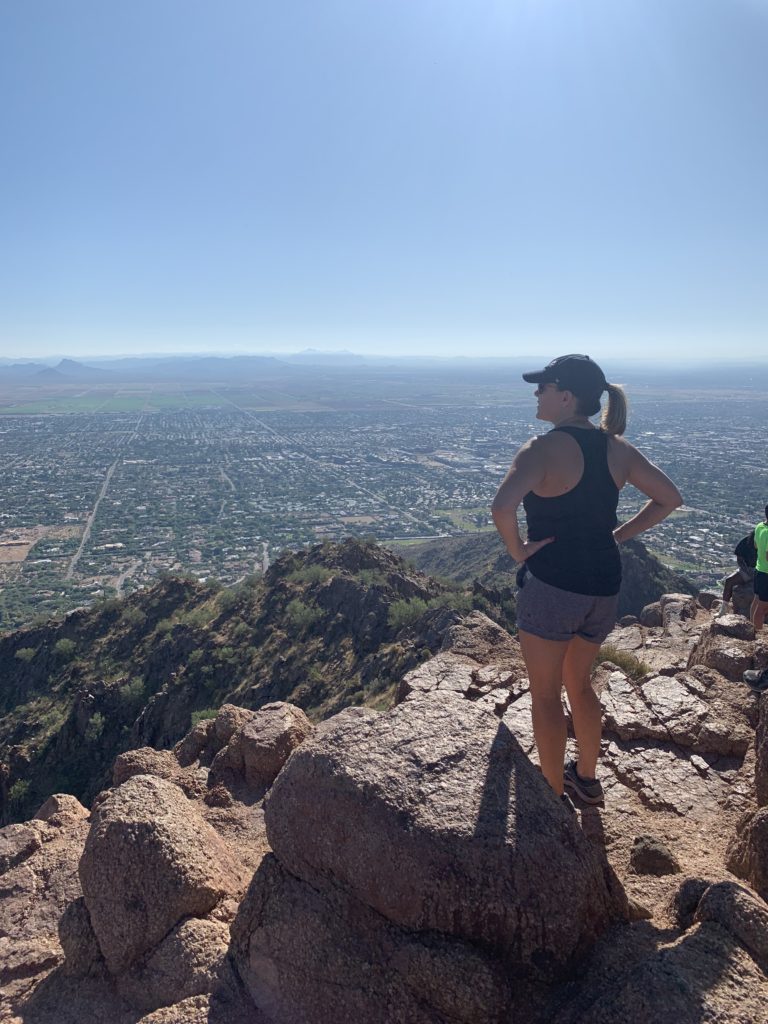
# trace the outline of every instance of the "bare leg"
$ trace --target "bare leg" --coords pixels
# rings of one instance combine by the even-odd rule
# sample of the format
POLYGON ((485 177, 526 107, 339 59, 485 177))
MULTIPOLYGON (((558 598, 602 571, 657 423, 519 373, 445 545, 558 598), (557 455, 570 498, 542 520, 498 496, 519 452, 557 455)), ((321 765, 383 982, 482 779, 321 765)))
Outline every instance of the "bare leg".
POLYGON ((592 666, 599 650, 599 645, 587 641, 580 637, 575 637, 569 642, 563 665, 563 680, 568 696, 579 753, 577 771, 584 778, 594 778, 599 754, 602 726, 602 708, 592 686, 591 677, 592 666))
POLYGON ((742 577, 740 571, 737 570, 725 578, 722 599, 724 603, 731 602, 733 590, 737 583, 742 582, 742 577))
POLYGON ((564 660, 569 642, 550 641, 519 630, 519 640, 529 679, 532 699, 532 717, 534 734, 542 771, 547 781, 558 796, 563 794, 563 768, 567 736, 566 722, 561 699, 564 660))
POLYGON ((762 629, 765 621, 766 613, 768 613, 768 602, 762 601, 756 597, 754 600, 750 610, 750 617, 756 633, 762 629))

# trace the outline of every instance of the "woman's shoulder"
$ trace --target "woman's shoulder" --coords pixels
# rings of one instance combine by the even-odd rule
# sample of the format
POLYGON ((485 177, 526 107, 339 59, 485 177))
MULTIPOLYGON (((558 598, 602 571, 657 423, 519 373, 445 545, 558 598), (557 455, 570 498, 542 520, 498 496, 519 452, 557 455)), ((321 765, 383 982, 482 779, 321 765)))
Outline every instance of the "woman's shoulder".
POLYGON ((626 457, 630 458, 639 454, 637 448, 628 441, 623 436, 606 433, 609 448, 615 453, 624 455, 626 457))

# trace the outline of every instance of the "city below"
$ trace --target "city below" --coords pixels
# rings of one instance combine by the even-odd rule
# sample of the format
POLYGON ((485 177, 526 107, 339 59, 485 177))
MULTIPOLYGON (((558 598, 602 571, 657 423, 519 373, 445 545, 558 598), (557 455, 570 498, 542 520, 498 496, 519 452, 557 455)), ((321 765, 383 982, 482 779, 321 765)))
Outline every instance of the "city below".
MULTIPOLYGON (((518 445, 548 427, 534 419, 535 399, 513 362, 393 363, 297 362, 242 357, 238 360, 132 360, 94 365, 65 360, 54 366, 23 364, 0 366, 0 442, 5 473, 0 516, 0 629, 5 630, 106 597, 126 594, 171 571, 229 583, 264 571, 280 550, 356 534, 404 550, 410 542, 492 529, 488 507, 518 445)), ((643 538, 662 561, 704 586, 713 586, 732 569, 734 543, 761 518, 768 494, 768 475, 760 431, 765 390, 744 372, 688 379, 658 370, 645 378, 639 365, 627 378, 631 418, 626 436, 675 480, 685 498, 683 509, 643 538)), ((621 492, 620 517, 629 517, 644 499, 630 487, 621 492)))

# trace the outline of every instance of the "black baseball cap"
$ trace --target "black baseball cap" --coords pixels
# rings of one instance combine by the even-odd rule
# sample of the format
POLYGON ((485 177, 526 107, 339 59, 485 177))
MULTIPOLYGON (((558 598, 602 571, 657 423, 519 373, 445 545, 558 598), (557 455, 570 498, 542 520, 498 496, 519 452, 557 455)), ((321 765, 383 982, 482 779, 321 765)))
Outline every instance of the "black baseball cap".
POLYGON ((568 354, 554 359, 541 370, 522 374, 525 382, 538 384, 553 383, 557 384, 560 390, 568 390, 579 396, 599 396, 607 387, 607 382, 603 371, 589 356, 581 354, 568 354))

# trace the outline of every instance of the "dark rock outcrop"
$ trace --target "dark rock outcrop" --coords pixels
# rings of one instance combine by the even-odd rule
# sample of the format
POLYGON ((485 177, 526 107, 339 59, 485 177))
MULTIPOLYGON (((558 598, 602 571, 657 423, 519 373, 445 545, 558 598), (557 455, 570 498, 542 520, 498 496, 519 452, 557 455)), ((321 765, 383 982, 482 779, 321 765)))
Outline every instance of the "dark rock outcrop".
POLYGON ((630 856, 629 870, 637 874, 663 875, 680 873, 680 867, 676 857, 663 842, 652 836, 642 835, 635 839, 630 856))

